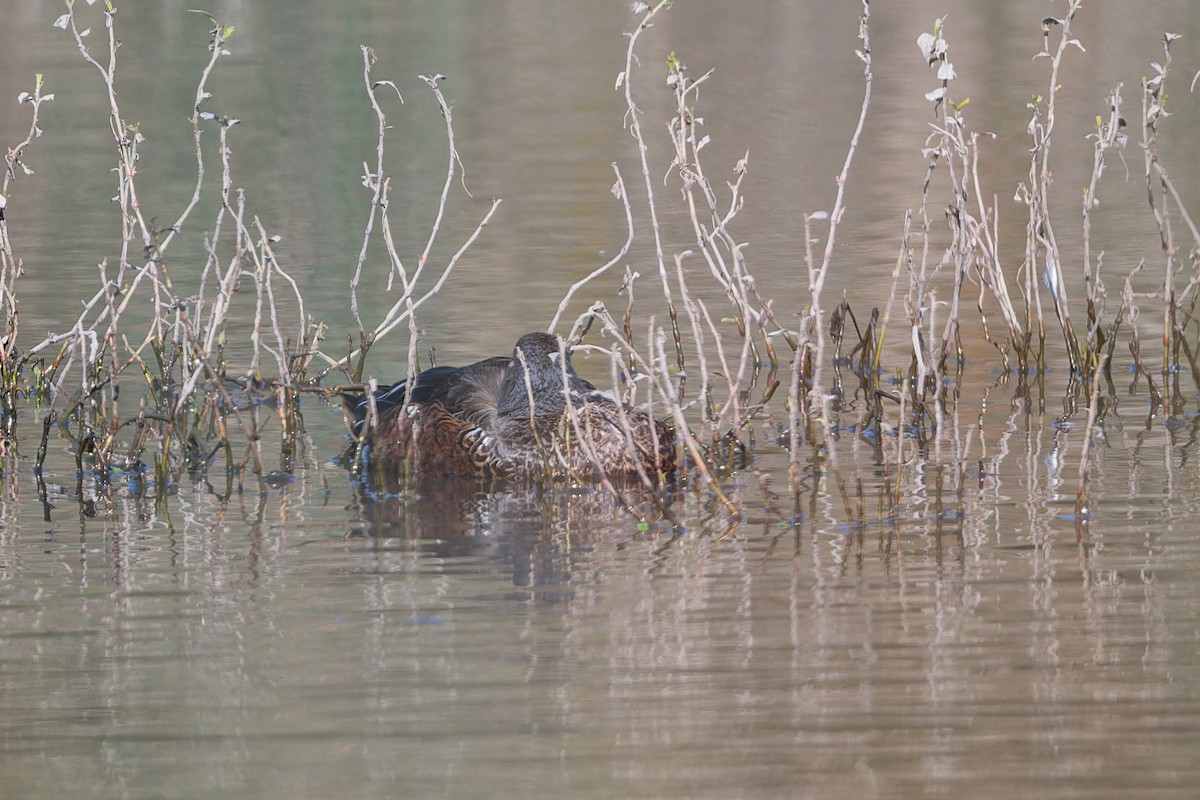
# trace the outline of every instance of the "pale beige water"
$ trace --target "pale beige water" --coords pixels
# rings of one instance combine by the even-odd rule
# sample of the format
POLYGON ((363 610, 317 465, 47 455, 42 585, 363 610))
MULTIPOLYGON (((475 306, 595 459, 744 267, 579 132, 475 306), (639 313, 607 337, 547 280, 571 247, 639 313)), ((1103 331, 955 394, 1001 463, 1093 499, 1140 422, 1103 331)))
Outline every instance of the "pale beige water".
MULTIPOLYGON (((604 512, 590 496, 427 496, 401 514, 395 502, 365 506, 331 459, 343 445, 338 413, 315 400, 305 406, 309 436, 295 481, 268 494, 219 500, 224 476, 182 484, 162 509, 125 486, 95 517, 82 514, 67 443, 52 442, 44 506, 30 472, 38 425, 34 411, 20 418, 21 452, 0 486, 0 795, 17 797, 1194 797, 1200 784, 1200 592, 1194 390, 1177 420, 1146 419, 1146 401, 1117 366, 1119 398, 1095 457, 1093 521, 1080 544, 1072 517, 1085 414, 1064 414, 1065 375, 1052 371, 1043 392, 1002 382, 976 332, 959 411, 925 458, 906 461, 900 510, 880 512, 885 476, 871 442, 842 431, 833 471, 788 492, 783 454, 764 425, 756 465, 729 485, 743 512, 735 523, 701 491, 675 501, 682 532, 604 512), (847 516, 839 475, 855 507, 861 478, 865 526, 847 516)), ((222 110, 246 121, 234 130, 235 168, 316 313, 340 341, 350 332, 347 285, 366 216, 360 161, 372 158, 373 120, 362 96, 359 42, 380 52, 376 77, 398 80, 407 105, 391 108, 395 222, 405 255, 421 248, 445 164, 441 119, 416 73, 444 72, 473 200, 458 199, 437 252, 444 259, 497 195, 503 209, 420 323, 445 364, 506 350, 519 332, 545 326, 564 288, 624 241, 623 211, 608 193, 615 160, 632 186, 639 181, 614 84, 632 19, 625 4, 360 4, 224 3, 213 13, 238 27, 213 89, 222 110)), ((660 136, 666 113, 661 61, 675 49, 695 73, 718 67, 703 98, 713 171, 753 155, 738 236, 751 243, 752 268, 782 314, 802 307, 799 214, 828 207, 860 97, 855 4, 807 4, 771 12, 736 4, 680 2, 645 39, 643 93, 648 135, 660 136)), ((983 178, 1004 199, 1024 173, 1025 100, 1045 88, 1044 64, 1033 61, 1047 4, 876 3, 874 110, 852 180, 831 297, 846 289, 863 314, 886 300, 904 210, 919 202, 931 75, 920 63, 915 37, 945 12, 974 122, 998 133, 983 178)), ((68 328, 99 260, 116 252, 104 108, 94 77, 53 22, 58 3, 23 3, 0 24, 0 97, 11 99, 41 70, 56 95, 7 215, 28 272, 21 287, 23 336, 68 328)), ((143 123, 145 201, 164 220, 177 212, 189 193, 188 97, 204 53, 204 19, 165 2, 148 11, 122 6, 125 111, 143 123)), ((1064 247, 1076 253, 1078 191, 1090 165, 1089 123, 1119 79, 1131 101, 1166 29, 1181 33, 1176 62, 1194 64, 1198 15, 1182 2, 1089 5, 1078 25, 1089 59, 1068 62, 1057 155, 1064 247)), ((1135 145, 1128 150, 1132 180, 1111 165, 1099 237, 1114 275, 1158 254, 1135 145)), ((1186 156, 1196 111, 1187 87, 1181 66, 1165 152, 1187 197, 1200 192, 1196 161, 1186 156)), ((381 379, 397 375, 404 337, 382 342, 370 367, 381 379)), ((659 187, 672 250, 687 246, 672 188, 659 187)), ((175 258, 177 281, 197 265, 200 222, 175 258)), ((25 119, 11 105, 0 121, 5 144, 21 137, 25 119)), ((622 306, 615 276, 588 295, 622 306)), ((373 290, 365 311, 378 317, 390 300, 373 290)), ((1019 232, 1019 207, 1000 207, 1019 232)))

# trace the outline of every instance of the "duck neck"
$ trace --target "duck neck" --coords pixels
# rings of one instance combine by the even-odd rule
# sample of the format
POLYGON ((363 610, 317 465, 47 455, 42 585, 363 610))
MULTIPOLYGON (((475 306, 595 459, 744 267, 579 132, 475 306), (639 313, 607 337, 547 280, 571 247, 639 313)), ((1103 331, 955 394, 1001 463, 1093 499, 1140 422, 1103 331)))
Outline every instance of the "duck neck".
POLYGON ((544 424, 555 425, 566 409, 561 373, 556 371, 551 374, 546 370, 529 369, 527 379, 525 370, 520 363, 514 363, 510 368, 502 384, 497 412, 498 417, 527 424, 532 417, 540 426, 544 424))

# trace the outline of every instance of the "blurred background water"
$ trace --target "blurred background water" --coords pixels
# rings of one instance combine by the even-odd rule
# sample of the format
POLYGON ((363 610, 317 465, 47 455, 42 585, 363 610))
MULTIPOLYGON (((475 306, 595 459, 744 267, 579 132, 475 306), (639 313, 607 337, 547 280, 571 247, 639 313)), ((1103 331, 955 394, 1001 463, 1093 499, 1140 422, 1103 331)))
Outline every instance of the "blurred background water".
MULTIPOLYGON (((701 495, 677 500, 682 533, 609 512, 589 494, 478 494, 364 503, 333 459, 345 442, 338 412, 317 400, 305 404, 306 439, 294 479, 266 494, 226 496, 222 479, 195 477, 161 508, 130 484, 93 510, 81 495, 69 444, 52 438, 43 503, 29 469, 40 427, 33 412, 18 421, 22 453, 0 487, 0 790, 4 797, 962 797, 1193 797, 1200 782, 1200 609, 1195 406, 1160 420, 1128 378, 1095 454, 1093 524, 1081 545, 1071 516, 1085 419, 1069 401, 1062 369, 1031 391, 1000 376, 992 346, 968 330, 968 367, 946 435, 908 469, 899 511, 883 506, 888 477, 872 441, 843 430, 835 471, 788 490, 785 452, 768 439, 728 488, 744 514, 735 524, 701 495), (865 525, 852 525, 838 480, 866 506, 865 525)), ((645 196, 616 81, 635 20, 627 3, 228 1, 204 9, 236 29, 211 84, 213 111, 244 121, 230 131, 234 179, 269 232, 283 236, 275 250, 335 343, 355 334, 348 293, 369 206, 362 164, 374 162, 375 124, 363 85, 361 44, 379 54, 372 78, 397 82, 404 105, 385 93, 393 222, 401 255, 413 265, 428 235, 447 162, 444 120, 419 74, 443 74, 470 197, 456 188, 431 264, 443 265, 498 196, 503 205, 441 293, 419 312, 422 343, 451 365, 509 350, 519 333, 546 326, 567 286, 606 261, 626 239, 623 209, 610 193, 616 162, 636 203, 645 196)), ((857 3, 745 4, 679 1, 641 41, 636 83, 654 164, 668 172, 666 57, 675 51, 694 75, 716 68, 700 96, 710 174, 726 176, 749 150, 745 208, 734 226, 762 292, 788 325, 807 303, 802 214, 829 209, 862 96, 857 3)), ((864 313, 887 302, 905 211, 920 203, 934 80, 915 43, 943 15, 969 121, 996 136, 984 143, 980 178, 997 201, 1010 270, 1020 266, 1024 210, 1009 199, 1028 171, 1027 102, 1049 88, 1040 21, 1065 3, 902 0, 873 7, 874 95, 827 291, 864 313)), ((63 4, 28 0, 4 11, 0 32, 0 139, 10 148, 28 129, 27 108, 14 102, 40 72, 54 95, 6 208, 11 238, 27 272, 19 283, 22 337, 68 329, 121 243, 107 105, 100 79, 54 22, 63 4)), ((1186 202, 1200 200, 1200 162, 1191 156, 1199 15, 1186 0, 1085 5, 1074 30, 1088 52, 1067 54, 1055 138, 1057 234, 1078 275, 1080 194, 1090 173, 1093 121, 1118 83, 1136 119, 1140 79, 1162 58, 1162 33, 1180 33, 1161 153, 1186 202)), ((139 169, 142 209, 165 225, 186 205, 196 175, 188 118, 206 51, 208 19, 173 1, 118 7, 118 99, 146 137, 139 169)), ((1113 286, 1144 257, 1141 291, 1162 284, 1161 257, 1136 140, 1108 167, 1093 237, 1113 286)), ((172 277, 186 294, 204 264, 203 232, 216 210, 215 130, 206 132, 207 192, 172 255, 172 277)), ((668 253, 690 247, 673 185, 657 183, 668 253)), ((367 371, 383 380, 400 376, 408 339, 401 331, 374 348, 367 371)), ((379 250, 372 250, 362 314, 371 323, 390 307, 379 250)), ((598 299, 623 308, 617 273, 590 286, 571 311, 598 299)), ((628 262, 646 275, 654 269, 644 215, 628 262)), ((101 8, 78 5, 93 48, 103 48, 101 8)))

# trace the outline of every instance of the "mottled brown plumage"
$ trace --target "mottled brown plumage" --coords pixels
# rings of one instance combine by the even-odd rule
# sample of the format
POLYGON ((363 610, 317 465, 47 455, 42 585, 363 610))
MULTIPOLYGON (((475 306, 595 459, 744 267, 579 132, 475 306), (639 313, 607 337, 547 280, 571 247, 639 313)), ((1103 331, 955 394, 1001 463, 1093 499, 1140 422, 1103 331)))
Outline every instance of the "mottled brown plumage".
POLYGON ((673 433, 665 424, 615 400, 578 375, 555 336, 533 332, 520 338, 511 357, 496 356, 465 367, 435 367, 377 392, 374 397, 379 425, 371 431, 366 422, 370 400, 365 396, 345 399, 355 435, 363 435, 378 463, 390 471, 407 473, 410 468, 418 479, 458 478, 513 479, 563 476, 583 480, 599 478, 599 473, 616 480, 636 478, 639 468, 653 480, 673 473, 677 462, 673 433), (565 353, 566 387, 560 356, 565 353))

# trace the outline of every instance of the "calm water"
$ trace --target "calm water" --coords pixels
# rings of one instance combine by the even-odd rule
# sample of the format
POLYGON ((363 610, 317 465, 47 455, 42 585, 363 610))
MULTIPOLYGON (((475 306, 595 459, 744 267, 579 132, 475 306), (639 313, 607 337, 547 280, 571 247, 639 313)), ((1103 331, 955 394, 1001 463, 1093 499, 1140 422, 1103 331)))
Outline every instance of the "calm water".
MULTIPOLYGON (((315 398, 305 405, 306 434, 294 480, 266 494, 225 496, 224 476, 186 479, 161 506, 136 483, 97 499, 77 479, 69 442, 51 440, 45 503, 31 472, 40 410, 19 419, 19 455, 6 457, 0 499, 0 793, 4 798, 391 797, 1194 797, 1200 789, 1200 546, 1196 392, 1175 418, 1147 418, 1148 400, 1119 363, 1118 397, 1093 456, 1093 520, 1080 539, 1073 517, 1085 415, 1066 402, 1065 375, 1052 371, 1041 388, 1002 380, 988 344, 972 333, 958 411, 922 458, 908 450, 893 510, 894 460, 847 428, 838 437, 830 470, 788 489, 785 454, 768 422, 758 427, 756 462, 726 486, 743 513, 735 522, 703 491, 683 492, 671 507, 683 528, 639 523, 591 493, 432 494, 367 504, 332 460, 345 443, 339 413, 315 398)), ((457 193, 433 258, 443 264, 498 195, 502 209, 419 323, 444 364, 506 351, 519 333, 546 325, 567 285, 600 264, 625 241, 623 210, 609 193, 616 161, 633 192, 640 180, 615 81, 634 20, 625 4, 359 3, 222 2, 210 10, 238 28, 212 87, 221 112, 245 121, 231 132, 236 180, 269 230, 337 351, 352 329, 348 290, 367 210, 361 162, 373 159, 374 123, 363 94, 359 44, 378 50, 375 78, 396 80, 407 102, 389 107, 396 243, 411 263, 424 244, 446 164, 442 120, 417 74, 444 73, 472 199, 457 193)), ((793 4, 772 13, 739 4, 681 1, 643 41, 640 87, 647 136, 659 137, 670 111, 660 65, 675 50, 695 74, 718 69, 701 99, 712 139, 708 167, 724 175, 751 148, 746 209, 737 221, 761 287, 787 320, 803 307, 800 214, 828 207, 861 96, 856 3, 793 4)), ((863 314, 886 301, 904 211, 919 203, 932 81, 914 43, 944 13, 973 124, 996 133, 980 175, 1002 201, 1026 174, 1025 102, 1046 87, 1039 20, 1063 4, 907 2, 878 3, 873 20, 876 84, 872 115, 856 164, 830 297, 845 291, 863 314)), ((96 75, 53 23, 61 4, 24 1, 0 22, 0 96, 8 104, 41 71, 55 96, 7 208, 12 241, 23 258, 22 337, 68 329, 118 240, 105 107, 96 75)), ((1183 33, 1163 154, 1186 199, 1200 197, 1200 162, 1188 155, 1198 110, 1187 88, 1200 40, 1200 16, 1187 1, 1086 6, 1076 32, 1087 46, 1064 70, 1056 185, 1064 252, 1079 258, 1078 197, 1090 169, 1089 126, 1118 81, 1135 118, 1136 82, 1161 57, 1161 32, 1183 33)), ((121 8, 121 103, 142 124, 144 205, 162 220, 178 215, 194 178, 186 118, 205 49, 205 19, 169 2, 121 8)), ((1110 162, 1097 238, 1113 285, 1143 257, 1152 291, 1161 257, 1134 142, 1123 166, 1110 162)), ((202 230, 216 208, 210 197, 175 253, 174 275, 185 287, 203 261, 202 230)), ((669 252, 690 246, 672 187, 658 186, 669 252)), ((408 346, 401 334, 379 344, 368 369, 386 380, 408 346)), ((23 107, 6 105, 0 135, 9 147, 25 134, 23 107)), ((614 275, 579 299, 624 307, 614 275)), ((377 320, 391 303, 376 272, 363 314, 377 320)), ((1020 207, 1001 204, 1001 223, 1016 226, 1011 267, 1020 263, 1020 207)), ((630 262, 649 273, 644 221, 630 262)), ((721 293, 698 288, 719 309, 721 293)))

